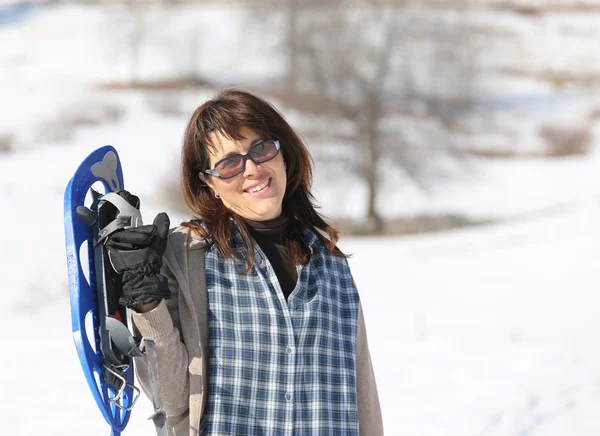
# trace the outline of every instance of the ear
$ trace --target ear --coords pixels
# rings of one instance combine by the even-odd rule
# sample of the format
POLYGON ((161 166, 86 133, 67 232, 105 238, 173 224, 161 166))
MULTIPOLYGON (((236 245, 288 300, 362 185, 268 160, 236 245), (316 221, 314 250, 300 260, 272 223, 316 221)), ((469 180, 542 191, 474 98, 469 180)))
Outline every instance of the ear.
POLYGON ((211 188, 214 189, 214 187, 212 183, 210 181, 208 177, 207 177, 203 174, 199 173, 199 178, 203 183, 207 185, 211 188))

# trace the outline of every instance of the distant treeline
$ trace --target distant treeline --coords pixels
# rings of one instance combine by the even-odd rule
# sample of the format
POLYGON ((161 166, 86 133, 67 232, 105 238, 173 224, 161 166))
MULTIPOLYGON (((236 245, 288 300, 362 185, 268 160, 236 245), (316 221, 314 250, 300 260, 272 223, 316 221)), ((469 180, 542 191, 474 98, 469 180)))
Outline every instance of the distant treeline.
MULTIPOLYGON (((462 7, 467 7, 506 10, 525 15, 541 15, 549 13, 572 12, 587 12, 600 11, 600 0, 549 0, 545 1, 527 0, 343 0, 342 2, 335 0, 336 4, 344 3, 350 5, 365 4, 416 5, 445 8, 462 7)), ((95 4, 121 4, 143 3, 154 4, 158 3, 169 4, 195 3, 202 4, 282 4, 294 2, 311 3, 323 6, 327 4, 329 0, 27 0, 23 1, 17 0, 4 0, 0 6, 23 4, 45 4, 68 3, 95 4)))

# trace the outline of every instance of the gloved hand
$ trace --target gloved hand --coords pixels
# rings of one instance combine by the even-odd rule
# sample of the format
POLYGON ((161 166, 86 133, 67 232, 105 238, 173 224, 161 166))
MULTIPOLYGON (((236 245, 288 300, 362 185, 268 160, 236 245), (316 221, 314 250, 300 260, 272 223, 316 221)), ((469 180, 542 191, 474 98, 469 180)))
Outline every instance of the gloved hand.
MULTIPOLYGON (((141 305, 170 298, 171 294, 165 277, 160 274, 162 263, 162 257, 166 248, 168 233, 170 222, 166 213, 160 213, 155 218, 153 224, 119 230, 109 236, 105 243, 110 261, 115 271, 122 274, 122 286, 123 296, 118 300, 120 304, 132 309, 137 310, 141 305)), ((134 206, 139 208, 139 199, 126 191, 119 191, 118 194, 134 206)))

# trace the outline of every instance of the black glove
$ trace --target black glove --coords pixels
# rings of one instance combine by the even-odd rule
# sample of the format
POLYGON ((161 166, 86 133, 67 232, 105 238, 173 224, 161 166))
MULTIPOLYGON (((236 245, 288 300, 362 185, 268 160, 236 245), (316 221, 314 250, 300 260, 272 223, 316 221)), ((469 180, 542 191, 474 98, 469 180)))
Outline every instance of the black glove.
MULTIPOLYGON (((171 294, 166 278, 160 274, 162 263, 162 257, 166 248, 168 233, 170 222, 166 213, 160 213, 155 218, 153 224, 119 230, 108 237, 105 243, 111 264, 116 272, 122 275, 122 286, 123 296, 118 300, 120 304, 135 310, 141 305, 170 298, 171 294)), ((133 196, 126 191, 119 191, 118 194, 136 207, 139 207, 139 201, 136 205, 137 197, 133 196)))

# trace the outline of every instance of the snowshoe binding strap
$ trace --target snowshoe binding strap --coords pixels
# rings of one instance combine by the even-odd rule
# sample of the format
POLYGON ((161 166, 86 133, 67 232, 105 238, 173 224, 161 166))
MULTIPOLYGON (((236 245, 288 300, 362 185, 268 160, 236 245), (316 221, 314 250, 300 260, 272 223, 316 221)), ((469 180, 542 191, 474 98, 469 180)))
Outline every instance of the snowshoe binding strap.
POLYGON ((99 230, 97 238, 96 244, 102 243, 106 238, 116 231, 124 228, 135 227, 143 225, 141 213, 138 209, 130 204, 118 194, 114 193, 107 193, 99 198, 99 202, 110 202, 118 211, 118 212, 114 220, 99 230))

